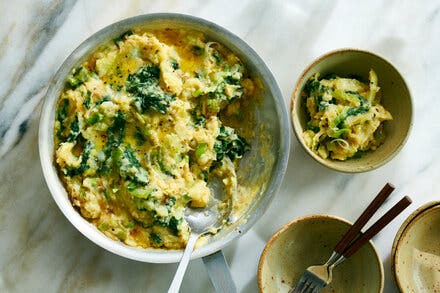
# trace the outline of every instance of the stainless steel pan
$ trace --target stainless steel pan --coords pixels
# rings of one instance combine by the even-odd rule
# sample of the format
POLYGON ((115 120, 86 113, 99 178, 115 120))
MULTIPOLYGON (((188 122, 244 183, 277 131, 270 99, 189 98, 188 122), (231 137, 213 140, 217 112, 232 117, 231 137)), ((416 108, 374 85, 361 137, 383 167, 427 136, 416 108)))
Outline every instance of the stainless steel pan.
MULTIPOLYGON (((85 219, 72 207, 67 194, 57 174, 53 161, 54 156, 53 131, 56 102, 64 86, 64 82, 71 69, 79 65, 100 45, 135 27, 143 27, 151 29, 164 28, 183 28, 201 31, 211 39, 224 45, 234 52, 245 64, 251 74, 261 85, 263 102, 255 106, 255 115, 259 130, 262 125, 265 132, 259 132, 258 137, 251 142, 252 150, 242 159, 238 173, 240 185, 255 187, 249 189, 254 198, 242 217, 232 225, 224 229, 214 236, 202 247, 196 250, 192 255, 193 259, 212 255, 204 260, 208 268, 219 268, 225 264, 223 255, 217 252, 234 240, 248 231, 262 215, 268 206, 281 183, 287 165, 290 143, 290 137, 289 122, 284 101, 278 86, 273 76, 261 58, 242 40, 222 27, 208 21, 187 15, 161 13, 136 16, 110 25, 99 31, 83 42, 65 61, 52 79, 46 96, 42 110, 39 133, 39 147, 41 164, 47 184, 56 203, 67 218, 81 233, 94 242, 107 250, 124 257, 144 262, 161 263, 167 263, 178 262, 182 255, 182 251, 158 250, 149 250, 130 247, 107 237, 85 219)), ((226 272, 221 270, 215 272, 210 270, 211 275, 228 277, 220 272, 226 272)))

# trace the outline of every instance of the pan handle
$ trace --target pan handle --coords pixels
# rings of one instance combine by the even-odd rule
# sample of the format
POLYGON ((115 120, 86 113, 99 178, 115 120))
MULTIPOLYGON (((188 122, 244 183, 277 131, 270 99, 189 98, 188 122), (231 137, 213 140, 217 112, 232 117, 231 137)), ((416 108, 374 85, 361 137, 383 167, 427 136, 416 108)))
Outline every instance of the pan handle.
POLYGON ((216 291, 217 292, 237 293, 237 290, 227 263, 225 258, 221 250, 220 250, 210 255, 206 256, 202 258, 206 268, 211 281, 216 291))

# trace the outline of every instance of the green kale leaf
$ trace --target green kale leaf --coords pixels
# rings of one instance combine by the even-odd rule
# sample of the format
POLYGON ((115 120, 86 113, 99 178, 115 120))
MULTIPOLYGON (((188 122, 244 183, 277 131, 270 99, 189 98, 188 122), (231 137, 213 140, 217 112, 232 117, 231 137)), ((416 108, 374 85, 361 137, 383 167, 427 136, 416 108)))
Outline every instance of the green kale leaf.
POLYGON ((130 30, 129 30, 125 32, 119 36, 114 39, 113 38, 114 43, 118 45, 118 43, 123 41, 129 36, 133 34, 134 33, 130 30))
POLYGON ((88 169, 90 167, 86 164, 90 156, 91 151, 92 151, 94 146, 92 142, 90 141, 86 141, 83 148, 80 166, 77 168, 68 168, 66 171, 66 175, 72 177, 72 176, 81 175, 84 171, 88 169))
POLYGON ((93 94, 89 91, 87 91, 87 93, 83 103, 83 105, 87 110, 90 109, 91 99, 91 95, 93 94))
POLYGON ((79 124, 78 117, 76 114, 75 117, 71 124, 70 125, 70 132, 66 140, 69 142, 71 142, 75 141, 80 133, 80 129, 79 124))
POLYGON ((155 222, 159 225, 163 227, 166 227, 170 229, 174 235, 178 236, 178 226, 182 221, 182 219, 177 219, 177 218, 173 216, 159 217, 156 213, 154 216, 155 222))
POLYGON ((79 67, 74 69, 73 69, 71 73, 66 80, 68 85, 73 89, 77 88, 79 86, 88 80, 88 71, 82 66, 79 67))
POLYGON ((320 88, 320 83, 318 79, 316 78, 312 78, 308 80, 304 87, 304 92, 308 95, 310 95, 315 92, 320 88))
POLYGON ((65 121, 66 121, 69 110, 69 105, 70 103, 68 99, 63 99, 60 103, 56 114, 56 118, 59 123, 60 123, 59 128, 57 132, 57 136, 60 140, 64 140, 63 133, 66 128, 65 121))
POLYGON ((219 135, 218 135, 214 144, 214 149, 216 152, 217 162, 221 161, 226 155, 232 160, 243 157, 243 154, 250 150, 250 146, 249 145, 244 138, 236 134, 232 128, 221 125, 220 130, 219 135))
POLYGON ((150 235, 152 240, 155 244, 159 245, 163 243, 163 241, 160 236, 155 233, 151 233, 150 235))
POLYGON ((148 174, 147 170, 142 167, 139 160, 134 152, 131 148, 125 146, 121 146, 113 150, 112 156, 113 160, 119 172, 119 173, 122 178, 131 180, 136 183, 142 185, 148 185, 148 174))
POLYGON ((126 88, 127 92, 133 94, 135 105, 140 112, 143 113, 149 110, 153 109, 164 115, 171 102, 175 100, 175 95, 167 93, 161 89, 159 84, 160 70, 158 66, 144 66, 134 73, 129 75, 127 79, 126 88))
POLYGON ((108 173, 112 169, 113 163, 111 159, 113 153, 118 147, 122 142, 123 138, 125 134, 125 128, 126 122, 124 113, 118 111, 111 126, 107 130, 107 134, 108 138, 103 150, 102 158, 98 163, 98 173, 108 173))
POLYGON ((125 134, 125 126, 126 122, 124 113, 120 111, 118 111, 116 115, 112 125, 108 128, 108 138, 107 145, 109 148, 116 147, 120 145, 125 134))

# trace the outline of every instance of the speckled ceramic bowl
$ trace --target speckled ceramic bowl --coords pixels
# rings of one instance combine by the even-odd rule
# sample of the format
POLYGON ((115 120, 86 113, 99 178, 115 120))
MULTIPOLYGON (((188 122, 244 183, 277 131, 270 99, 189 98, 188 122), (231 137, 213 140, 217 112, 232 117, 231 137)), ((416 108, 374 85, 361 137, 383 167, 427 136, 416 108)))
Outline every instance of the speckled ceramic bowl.
POLYGON ((391 256, 391 261, 392 269, 397 284, 401 292, 440 292, 440 201, 431 202, 421 207, 411 214, 402 225, 397 234, 394 241, 391 256))
MULTIPOLYGON (((299 279, 301 275, 308 266, 325 263, 331 254, 334 247, 351 225, 348 221, 337 217, 326 215, 312 215, 297 219, 281 227, 271 238, 264 249, 261 256, 258 269, 258 283, 260 291, 265 293, 280 292, 288 292, 299 279)), ((383 265, 376 250, 371 241, 350 258, 335 268, 333 272, 333 282, 319 292, 336 292, 341 293, 348 292, 379 293, 383 291, 384 277, 383 265)))
POLYGON ((410 92, 406 83, 402 76, 392 64, 383 58, 371 52, 355 49, 340 49, 328 53, 318 58, 304 70, 297 83, 292 97, 291 106, 291 117, 294 131, 299 141, 310 156, 323 165, 332 169, 339 171, 352 173, 369 171, 379 167, 391 160, 401 149, 406 141, 412 124, 412 104, 410 92), (374 69, 378 76, 379 81, 379 85, 382 91, 382 103, 387 110, 392 114, 393 120, 384 123, 384 128, 386 135, 386 140, 377 150, 366 153, 361 158, 342 161, 322 158, 307 147, 302 136, 303 131, 306 129, 307 119, 304 104, 301 98, 301 94, 304 86, 311 76, 318 72, 324 75, 330 73, 335 73, 342 77, 353 75, 359 76, 368 81, 368 74, 370 69, 374 69))

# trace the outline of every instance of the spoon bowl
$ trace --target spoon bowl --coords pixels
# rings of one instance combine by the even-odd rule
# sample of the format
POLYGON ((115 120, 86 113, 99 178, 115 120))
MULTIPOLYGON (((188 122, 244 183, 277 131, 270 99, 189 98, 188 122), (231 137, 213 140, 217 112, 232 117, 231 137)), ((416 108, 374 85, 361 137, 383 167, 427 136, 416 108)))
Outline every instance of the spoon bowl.
MULTIPOLYGON (((220 227, 222 223, 222 217, 221 217, 218 209, 218 205, 216 204, 210 204, 204 208, 195 208, 187 207, 185 213, 185 219, 190 227, 193 234, 194 233, 199 234, 199 236, 208 232, 212 229, 220 227)), ((211 200, 210 203, 215 201, 216 200, 211 200)))

